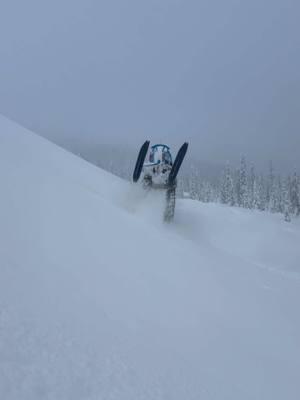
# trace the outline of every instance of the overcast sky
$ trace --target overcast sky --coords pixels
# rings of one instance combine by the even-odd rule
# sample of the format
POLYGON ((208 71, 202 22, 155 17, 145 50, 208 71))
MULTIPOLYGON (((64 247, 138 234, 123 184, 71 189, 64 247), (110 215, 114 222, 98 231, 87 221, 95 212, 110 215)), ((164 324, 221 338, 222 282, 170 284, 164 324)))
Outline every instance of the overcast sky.
POLYGON ((34 0, 1 0, 0 25, 0 112, 51 139, 69 141, 76 139, 97 143, 118 141, 138 146, 146 138, 175 145, 186 140, 191 142, 194 153, 206 160, 235 160, 242 152, 252 161, 273 159, 275 163, 300 167, 300 2, 288 0, 146 0, 34 0))

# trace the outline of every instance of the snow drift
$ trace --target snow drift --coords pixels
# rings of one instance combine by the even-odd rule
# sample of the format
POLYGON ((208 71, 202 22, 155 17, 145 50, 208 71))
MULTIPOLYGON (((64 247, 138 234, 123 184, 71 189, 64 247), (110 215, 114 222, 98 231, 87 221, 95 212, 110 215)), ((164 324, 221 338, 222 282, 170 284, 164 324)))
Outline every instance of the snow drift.
POLYGON ((213 205, 205 205, 189 200, 178 201, 174 223, 166 227, 161 221, 161 200, 159 194, 144 197, 144 193, 130 184, 93 166, 4 118, 0 117, 0 350, 0 398, 8 400, 75 399, 231 399, 298 399, 300 395, 300 329, 299 220, 287 225, 277 216, 213 205))

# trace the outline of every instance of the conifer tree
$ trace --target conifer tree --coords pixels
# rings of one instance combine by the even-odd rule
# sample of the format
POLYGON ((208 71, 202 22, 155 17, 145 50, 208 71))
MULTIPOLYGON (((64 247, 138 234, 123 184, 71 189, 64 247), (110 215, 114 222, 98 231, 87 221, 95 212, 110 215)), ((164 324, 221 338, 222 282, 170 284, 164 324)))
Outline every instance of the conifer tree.
POLYGON ((255 195, 255 179, 256 181, 254 166, 252 163, 250 170, 248 185, 248 207, 251 209, 255 208, 254 202, 255 203, 254 199, 255 195))
POLYGON ((298 216, 300 213, 300 208, 299 189, 299 176, 298 178, 296 171, 293 176, 290 180, 290 194, 291 208, 291 212, 296 215, 298 216))
POLYGON ((232 182, 231 170, 228 161, 222 175, 220 199, 221 203, 225 204, 234 205, 233 180, 232 182))
POLYGON ((248 201, 247 196, 247 174, 246 161, 244 156, 242 156, 241 159, 239 173, 238 177, 237 194, 237 198, 238 206, 246 208, 247 206, 248 201))
POLYGON ((284 204, 284 219, 286 222, 290 222, 291 220, 290 214, 291 212, 290 190, 290 181, 289 177, 285 180, 283 192, 284 204))
POLYGON ((269 163, 269 171, 266 184, 266 199, 267 205, 270 209, 270 203, 272 198, 274 187, 274 175, 273 164, 272 159, 269 163))
POLYGON ((258 209, 262 211, 264 211, 266 208, 266 193, 264 181, 262 174, 259 178, 258 183, 258 189, 257 187, 259 203, 258 204, 258 209))
POLYGON ((256 177, 254 181, 253 194, 253 199, 252 208, 255 209, 259 209, 260 201, 259 191, 259 187, 258 182, 256 177))

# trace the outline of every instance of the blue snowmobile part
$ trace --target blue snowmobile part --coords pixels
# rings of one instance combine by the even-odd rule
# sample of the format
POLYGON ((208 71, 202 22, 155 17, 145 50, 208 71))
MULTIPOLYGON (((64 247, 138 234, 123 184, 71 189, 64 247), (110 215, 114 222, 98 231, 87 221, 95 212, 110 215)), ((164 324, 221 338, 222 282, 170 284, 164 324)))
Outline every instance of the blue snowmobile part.
POLYGON ((187 151, 188 147, 188 143, 186 141, 181 147, 178 152, 171 170, 168 179, 168 184, 169 186, 173 186, 175 184, 177 175, 187 151))
POLYGON ((166 150, 170 150, 170 147, 164 144, 156 144, 152 146, 151 145, 151 149, 152 149, 156 147, 162 147, 168 149, 166 150))
POLYGON ((140 150, 138 156, 135 167, 133 175, 133 182, 137 182, 140 177, 144 163, 148 150, 150 142, 151 141, 145 141, 140 150))

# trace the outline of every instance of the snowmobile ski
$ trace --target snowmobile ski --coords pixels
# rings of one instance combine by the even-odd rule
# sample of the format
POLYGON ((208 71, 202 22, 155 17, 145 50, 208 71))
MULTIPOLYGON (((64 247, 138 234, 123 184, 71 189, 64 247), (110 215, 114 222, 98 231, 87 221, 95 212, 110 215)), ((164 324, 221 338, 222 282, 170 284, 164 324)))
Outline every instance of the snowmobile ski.
POLYGON ((147 154, 150 142, 151 141, 145 141, 140 150, 136 163, 133 175, 133 182, 137 182, 140 177, 145 159, 147 154))
POLYGON ((178 152, 174 162, 168 178, 168 184, 169 186, 173 186, 175 184, 176 178, 182 163, 187 151, 188 147, 188 143, 186 141, 181 147, 178 152))

